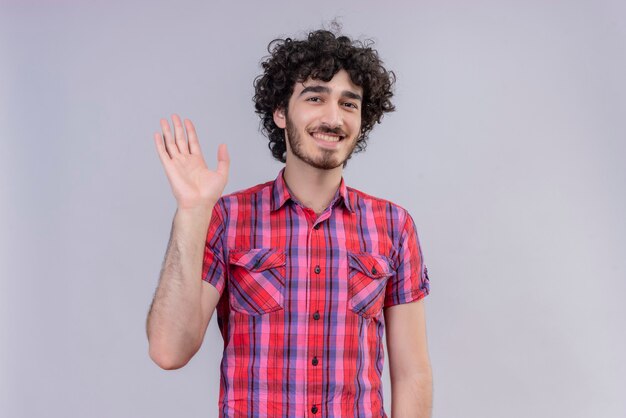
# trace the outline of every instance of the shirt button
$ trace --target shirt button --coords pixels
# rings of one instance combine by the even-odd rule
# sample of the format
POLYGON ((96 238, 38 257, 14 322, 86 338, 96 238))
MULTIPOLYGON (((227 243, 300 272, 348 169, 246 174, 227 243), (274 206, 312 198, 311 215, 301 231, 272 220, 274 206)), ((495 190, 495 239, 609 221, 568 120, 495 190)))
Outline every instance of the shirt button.
POLYGON ((319 274, 321 271, 321 269, 319 265, 316 265, 314 270, 316 274, 319 274))
POLYGON ((320 316, 319 312, 317 310, 313 315, 314 320, 319 320, 320 316))
POLYGON ((317 358, 318 357, 314 357, 312 360, 312 364, 313 366, 317 366, 319 362, 317 358))
POLYGON ((313 226, 315 227, 312 227, 316 230, 318 230, 320 228, 320 224, 319 223, 313 226))
POLYGON ((311 409, 311 411, 314 415, 315 414, 318 412, 318 408, 314 405, 311 409))
POLYGON ((372 267, 371 272, 372 274, 376 275, 378 273, 376 268, 374 267, 372 267))

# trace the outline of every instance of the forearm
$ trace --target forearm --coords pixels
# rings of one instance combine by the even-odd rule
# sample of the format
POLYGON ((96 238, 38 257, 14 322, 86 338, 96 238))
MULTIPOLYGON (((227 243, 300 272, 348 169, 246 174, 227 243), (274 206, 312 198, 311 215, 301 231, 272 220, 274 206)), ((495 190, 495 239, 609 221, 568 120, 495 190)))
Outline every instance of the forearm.
POLYGON ((202 322, 201 314, 202 264, 205 242, 212 211, 212 206, 199 209, 177 210, 173 221, 171 234, 157 289, 147 318, 147 330, 151 358, 163 368, 178 368, 186 364, 199 348, 202 322))
POLYGON ((428 371, 410 378, 392 380, 391 384, 392 390, 392 401, 391 418, 430 418, 432 411, 432 373, 429 369, 428 371))

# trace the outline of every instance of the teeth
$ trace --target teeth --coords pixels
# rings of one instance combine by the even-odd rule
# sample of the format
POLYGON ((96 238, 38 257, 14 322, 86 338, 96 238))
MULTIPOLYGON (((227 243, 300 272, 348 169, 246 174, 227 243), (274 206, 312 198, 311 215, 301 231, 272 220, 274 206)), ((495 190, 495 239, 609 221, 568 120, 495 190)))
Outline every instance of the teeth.
POLYGON ((314 133, 313 135, 315 138, 323 140, 329 142, 338 142, 341 138, 342 137, 336 136, 327 135, 319 133, 314 133))

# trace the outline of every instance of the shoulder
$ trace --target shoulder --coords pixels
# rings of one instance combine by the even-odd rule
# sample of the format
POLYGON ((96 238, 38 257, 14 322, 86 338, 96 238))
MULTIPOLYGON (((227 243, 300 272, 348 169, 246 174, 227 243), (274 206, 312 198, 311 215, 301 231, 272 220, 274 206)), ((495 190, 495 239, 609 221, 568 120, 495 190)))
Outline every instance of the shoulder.
POLYGON ((392 201, 366 193, 362 191, 351 187, 347 187, 348 194, 352 205, 356 213, 369 212, 373 212, 373 215, 377 217, 384 213, 386 218, 398 220, 400 224, 404 224, 411 216, 406 208, 392 201))
POLYGON ((224 213, 228 213, 231 208, 234 204, 249 204, 263 198, 263 197, 268 198, 272 190, 273 181, 267 181, 250 187, 232 192, 221 196, 216 206, 219 206, 224 213))

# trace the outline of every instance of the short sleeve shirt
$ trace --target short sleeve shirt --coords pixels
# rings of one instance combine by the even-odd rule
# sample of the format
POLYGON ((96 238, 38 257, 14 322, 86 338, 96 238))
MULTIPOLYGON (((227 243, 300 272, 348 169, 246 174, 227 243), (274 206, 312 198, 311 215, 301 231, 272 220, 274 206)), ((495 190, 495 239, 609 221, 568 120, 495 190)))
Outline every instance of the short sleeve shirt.
POLYGON ((275 180, 221 197, 213 210, 205 247, 202 279, 217 289, 221 296, 216 310, 218 324, 224 343, 221 371, 219 405, 220 417, 387 417, 383 407, 382 371, 383 363, 384 307, 420 300, 429 293, 429 281, 414 221, 406 210, 397 205, 345 186, 343 178, 334 198, 326 210, 318 215, 298 202, 291 194, 284 180, 283 168, 275 180))

